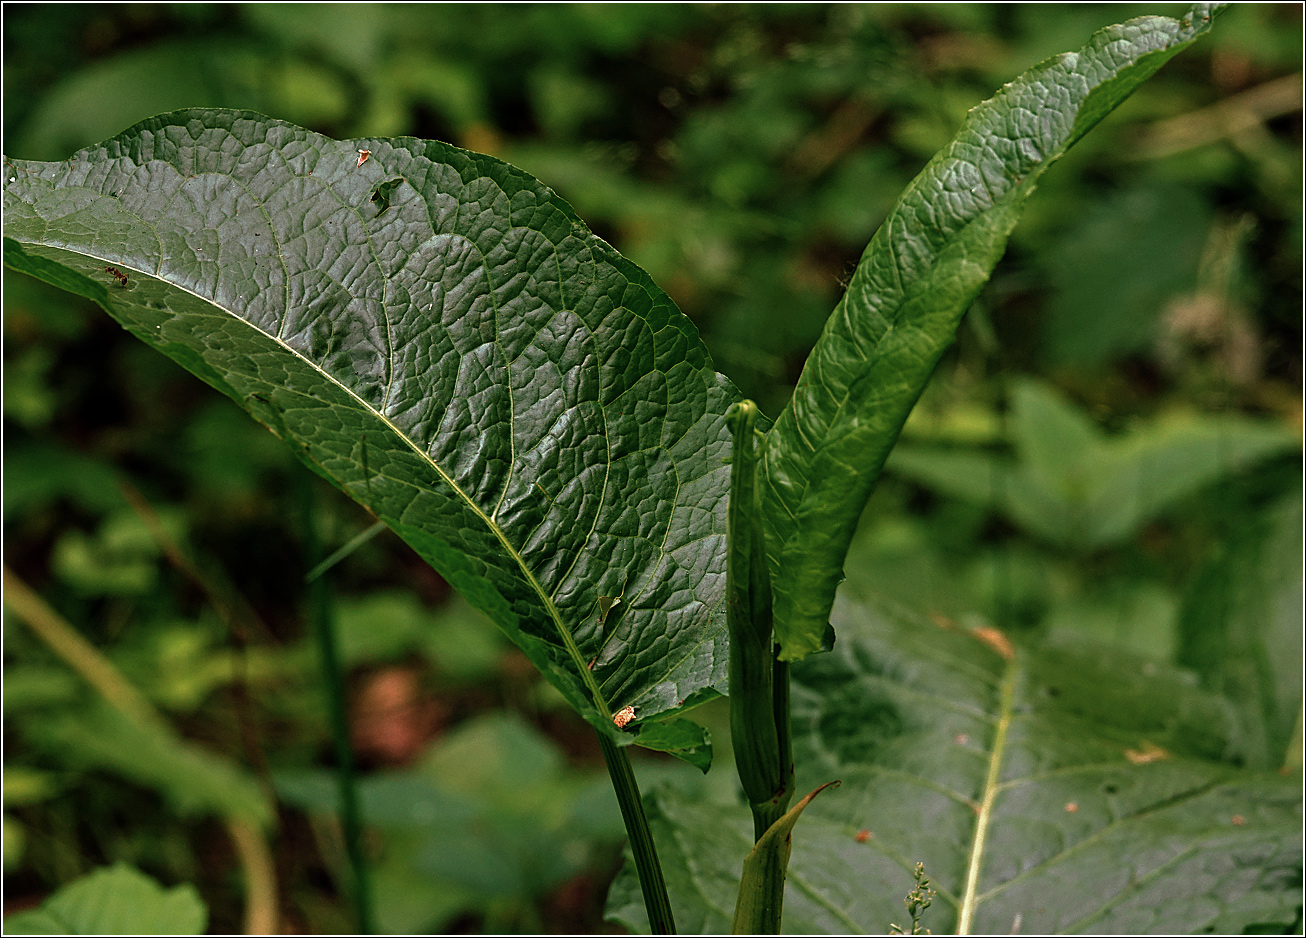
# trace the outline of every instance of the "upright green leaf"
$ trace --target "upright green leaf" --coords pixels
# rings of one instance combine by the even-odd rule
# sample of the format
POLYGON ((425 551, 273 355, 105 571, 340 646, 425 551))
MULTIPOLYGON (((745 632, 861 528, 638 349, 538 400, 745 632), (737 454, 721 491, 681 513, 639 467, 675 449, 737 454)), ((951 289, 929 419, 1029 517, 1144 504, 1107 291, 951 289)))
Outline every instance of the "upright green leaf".
POLYGON ((208 916, 207 909, 193 886, 185 884, 168 889, 133 867, 120 863, 111 867, 99 869, 62 887, 35 909, 5 917, 4 934, 23 935, 195 935, 204 933, 208 916))
POLYGON ((989 276, 1041 173, 1148 77, 1210 27, 1213 6, 1199 3, 1183 20, 1147 16, 1099 31, 1080 52, 1059 55, 1033 68, 972 111, 957 134, 910 185, 871 242, 806 365, 791 402, 778 417, 764 457, 764 507, 773 580, 775 628, 786 659, 798 659, 819 649, 850 538, 880 469, 937 360, 952 341, 958 322, 989 276))
POLYGON ((293 447, 303 461, 380 517, 513 639, 585 717, 624 744, 634 737, 613 726, 613 713, 632 706, 638 722, 694 702, 724 686, 727 661, 722 600, 728 436, 723 417, 736 391, 714 368, 692 325, 645 274, 586 229, 564 202, 534 178, 492 158, 412 138, 337 141, 249 112, 194 109, 156 117, 60 163, 5 162, 5 264, 94 299, 130 331, 228 395, 293 447), (623 598, 604 622, 599 596, 623 598))
MULTIPOLYGON (((788 933, 879 933, 900 922, 915 863, 922 862, 938 895, 921 922, 934 934, 1237 933, 1249 925, 1290 926, 1301 903, 1301 775, 1243 770, 1244 724, 1231 704, 1198 688, 1189 676, 1094 649, 1049 648, 1036 655, 1012 647, 993 630, 974 634, 900 613, 841 604, 834 611, 841 638, 832 652, 794 665, 794 741, 800 789, 835 777, 843 783, 807 807, 789 864, 784 926, 788 933)), ((746 806, 725 809, 663 789, 653 795, 649 813, 678 920, 686 932, 726 932, 740 880, 740 857, 753 839, 746 806)), ((607 914, 636 931, 647 929, 629 869, 615 884, 607 914)))

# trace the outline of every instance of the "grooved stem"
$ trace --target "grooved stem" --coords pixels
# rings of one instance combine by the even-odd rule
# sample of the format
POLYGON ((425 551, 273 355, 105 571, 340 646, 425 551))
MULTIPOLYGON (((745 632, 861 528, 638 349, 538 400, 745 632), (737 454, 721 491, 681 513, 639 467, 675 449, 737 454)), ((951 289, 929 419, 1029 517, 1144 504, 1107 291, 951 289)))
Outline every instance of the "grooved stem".
POLYGON ((645 904, 653 934, 675 934, 676 930, 670 903, 653 839, 646 818, 633 768, 624 749, 618 748, 610 738, 599 731, 599 740, 626 827, 645 904))

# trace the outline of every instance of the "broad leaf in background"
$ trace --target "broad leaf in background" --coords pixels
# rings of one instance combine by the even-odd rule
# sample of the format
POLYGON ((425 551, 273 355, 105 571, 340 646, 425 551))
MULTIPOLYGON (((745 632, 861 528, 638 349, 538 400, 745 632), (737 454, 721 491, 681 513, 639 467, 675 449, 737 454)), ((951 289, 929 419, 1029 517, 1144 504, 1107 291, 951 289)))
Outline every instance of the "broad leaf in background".
MULTIPOLYGON (((883 933, 902 917, 914 863, 920 860, 939 895, 921 922, 935 934, 1182 933, 1237 932, 1253 924, 1290 925, 1302 900, 1300 776, 1239 770, 1233 763, 1243 757, 1244 728, 1234 707, 1165 667, 1139 667, 1129 656, 1048 647, 1037 657, 1015 649, 993 630, 977 633, 943 628, 909 615, 841 603, 834 616, 841 637, 833 652, 794 666, 794 731, 800 790, 836 777, 844 783, 809 806, 790 863, 784 926, 791 933, 883 933)), ((650 816, 678 920, 684 932, 727 932, 739 877, 739 857, 751 841, 748 812, 742 804, 731 812, 663 790, 654 794, 650 816)), ((608 917, 637 930, 648 930, 633 875, 626 869, 611 893, 608 917)))
POLYGON ((1014 461, 982 451, 946 450, 915 446, 898 448, 888 462, 889 470, 946 494, 995 507, 1030 534, 1070 550, 1094 550, 1125 542, 1168 508, 1207 485, 1258 462, 1300 448, 1300 436, 1287 426, 1235 415, 1172 414, 1141 425, 1120 436, 1108 438, 1085 413, 1047 384, 1024 378, 1011 392, 1010 430, 1016 457, 1014 461))
POLYGON ((3 933, 17 935, 196 935, 205 933, 208 911, 193 885, 185 884, 168 889, 133 867, 120 863, 111 867, 99 869, 64 886, 44 901, 39 908, 5 917, 3 933))
MULTIPOLYGON (((590 860, 595 840, 613 846, 625 837, 620 814, 602 775, 585 776, 569 768, 558 745, 519 719, 494 713, 472 719, 438 741, 411 769, 372 775, 359 783, 363 815, 383 835, 384 851, 373 873, 378 921, 387 934, 444 932, 457 915, 481 911, 517 897, 543 899, 551 888, 582 871, 590 860)), ((328 770, 278 772, 277 790, 285 802, 329 817, 338 811, 339 788, 328 770)))
POLYGON ((1302 697, 1303 585, 1302 498, 1295 493, 1252 520, 1235 540, 1197 575, 1179 617, 1180 648, 1177 660, 1199 672, 1208 686, 1246 704, 1249 745, 1257 765, 1283 765, 1295 730, 1299 765, 1302 697))
MULTIPOLYGON (((444 144, 407 138, 336 141, 247 111, 191 110, 157 117, 61 163, 5 162, 5 264, 95 300, 130 331, 228 395, 292 446, 303 461, 382 519, 514 640, 589 722, 624 744, 635 738, 612 725, 612 713, 630 705, 643 721, 704 699, 724 684, 726 660, 721 604, 727 440, 722 416, 736 393, 715 370, 692 325, 645 274, 592 234, 551 190, 508 164, 444 144), (600 616, 600 596, 622 598, 612 616, 600 616)), ((678 723, 686 732, 687 747, 697 746, 698 728, 678 723)))
POLYGON ((936 155, 911 184, 873 238, 804 369, 791 402, 776 419, 761 468, 777 635, 784 659, 798 659, 820 648, 850 539, 882 465, 940 356, 952 341, 958 324, 1005 250, 1006 241, 1039 177, 1052 163, 1163 64, 1209 29, 1215 7, 1199 3, 1182 20, 1147 16, 1099 31, 1081 51, 1054 57, 1033 68, 972 111, 951 143, 936 155))

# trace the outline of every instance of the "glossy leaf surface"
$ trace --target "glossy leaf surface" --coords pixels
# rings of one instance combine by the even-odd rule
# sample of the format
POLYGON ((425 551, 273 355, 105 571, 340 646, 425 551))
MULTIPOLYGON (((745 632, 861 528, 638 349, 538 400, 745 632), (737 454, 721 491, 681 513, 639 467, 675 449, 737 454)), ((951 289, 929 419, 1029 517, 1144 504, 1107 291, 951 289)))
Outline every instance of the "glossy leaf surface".
MULTIPOLYGON (((848 605, 835 608, 840 640, 833 650, 794 667, 794 736, 800 789, 837 778, 843 783, 807 808, 793 842, 783 928, 790 933, 884 933, 891 922, 901 922, 915 862, 922 861, 938 895, 921 923, 935 934, 984 934, 1237 932, 1251 924, 1290 925, 1301 900, 1301 778, 1238 769, 1244 731, 1238 713, 1222 699, 1199 690, 1186 676, 1104 653, 1052 648, 1035 657, 1014 649, 993 630, 978 635, 907 616, 848 605)), ((727 932, 751 826, 745 805, 725 809, 663 790, 654 795, 651 815, 679 924, 685 932, 727 932)), ((628 870, 614 888, 608 915, 638 931, 646 928, 628 870)))
POLYGON ((722 417, 736 392, 715 370, 692 325, 645 274, 592 234, 550 189, 498 160, 438 143, 407 138, 336 141, 250 112, 198 110, 162 115, 60 163, 5 162, 5 263, 93 299, 133 333, 228 395, 292 446, 310 467, 373 511, 515 641, 589 721, 624 744, 635 737, 612 726, 612 714, 629 705, 643 721, 724 689, 726 661, 722 595, 728 436, 722 417), (623 600, 603 622, 599 596, 623 600))
POLYGON ((957 325, 1004 252, 1006 242, 1041 174, 1152 73, 1210 27, 1212 7, 1200 3, 1185 18, 1144 17, 1097 32, 1083 49, 1041 62, 971 112, 955 137, 912 182, 872 240, 806 364, 792 400, 776 420, 762 466, 763 501, 773 582, 776 632, 786 659, 800 658, 819 650, 853 530, 885 459, 940 356, 952 342, 957 325))

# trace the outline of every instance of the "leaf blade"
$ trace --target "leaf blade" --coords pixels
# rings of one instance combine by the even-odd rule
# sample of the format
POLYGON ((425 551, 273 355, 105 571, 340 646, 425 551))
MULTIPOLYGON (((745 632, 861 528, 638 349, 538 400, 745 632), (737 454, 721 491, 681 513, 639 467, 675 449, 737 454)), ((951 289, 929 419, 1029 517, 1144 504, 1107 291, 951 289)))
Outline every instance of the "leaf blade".
MULTIPOLYGON (((1018 650, 1009 658, 971 633, 938 625, 901 612, 841 603, 834 615, 842 637, 832 652, 794 665, 795 741, 801 788, 837 776, 843 784, 809 806, 794 840, 784 922, 787 933, 877 933, 899 919, 915 862, 922 861, 938 896, 921 923, 936 935, 956 931, 965 910, 973 933, 1008 934, 1018 918, 1020 933, 1193 933, 1207 928, 1234 933, 1255 922, 1291 923, 1300 900, 1300 776, 1241 769, 1243 726, 1229 702, 1197 689, 1185 675, 1086 649, 1052 647, 1035 656, 1018 650)), ((706 932, 728 930, 730 901, 739 882, 738 853, 749 832, 744 806, 710 805, 665 788, 652 794, 651 823, 660 842, 675 845, 662 856, 669 889, 681 918, 706 932)), ((644 928, 625 870, 614 889, 608 915, 636 930, 644 928)))
POLYGON ((1213 8, 1200 4, 1182 20, 1148 16, 1099 31, 1080 52, 1057 56, 1033 68, 972 111, 956 136, 912 182, 868 246, 850 284, 812 352, 789 405, 776 420, 763 461, 763 499, 774 594, 776 629, 786 661, 819 651, 846 551, 858 518, 889 451, 934 366, 951 341, 959 321, 1005 250, 1006 241, 1041 173, 1163 63, 1209 29, 1213 8))
POLYGON ((514 639, 593 725, 627 743, 611 724, 611 712, 632 704, 648 719, 715 694, 725 681, 724 623, 719 611, 725 576, 715 561, 723 541, 728 435, 722 418, 736 392, 715 370, 693 327, 646 275, 587 230, 563 201, 531 177, 499 161, 434 142, 403 139, 334 141, 248 111, 190 111, 156 117, 61 164, 6 163, 6 262, 50 280, 53 272, 84 287, 125 327, 229 396, 294 447, 301 460, 376 513, 514 639), (599 595, 623 595, 621 621, 605 635, 594 613, 599 595), (107 263, 129 276, 125 287, 102 271, 107 263))

